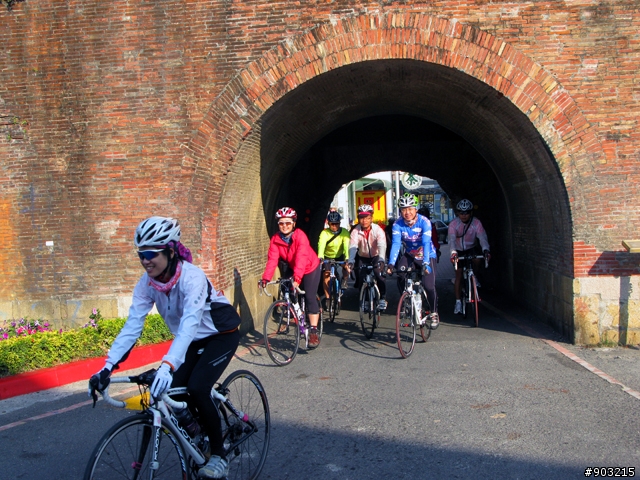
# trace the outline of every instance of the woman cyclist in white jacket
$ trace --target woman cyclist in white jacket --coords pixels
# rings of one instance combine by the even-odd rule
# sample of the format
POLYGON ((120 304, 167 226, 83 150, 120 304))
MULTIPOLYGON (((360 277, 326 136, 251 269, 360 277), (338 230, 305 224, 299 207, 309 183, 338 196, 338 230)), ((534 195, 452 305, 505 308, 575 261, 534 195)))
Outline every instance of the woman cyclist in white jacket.
POLYGON ((180 243, 180 226, 176 219, 155 216, 142 221, 136 230, 134 242, 144 273, 135 287, 127 321, 111 346, 103 369, 90 378, 90 390, 102 391, 108 384, 111 373, 128 355, 142 331, 145 318, 154 305, 175 337, 156 374, 149 393, 158 398, 171 387, 187 386, 191 410, 198 415, 209 438, 212 457, 198 472, 199 478, 224 478, 228 471, 228 463, 224 457, 220 419, 210 395, 213 386, 228 365, 239 344, 239 333, 240 317, 222 292, 216 291, 201 269, 193 265, 190 251, 180 243))

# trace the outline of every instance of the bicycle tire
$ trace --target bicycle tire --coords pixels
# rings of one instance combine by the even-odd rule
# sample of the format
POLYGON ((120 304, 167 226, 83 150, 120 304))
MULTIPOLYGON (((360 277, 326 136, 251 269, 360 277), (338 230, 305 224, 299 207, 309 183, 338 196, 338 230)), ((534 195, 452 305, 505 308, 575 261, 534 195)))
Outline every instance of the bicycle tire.
MULTIPOLYGON (((422 307, 421 318, 423 318, 429 314, 432 310, 428 301, 425 291, 421 288, 420 293, 422 300, 422 307)), ((420 324, 420 334, 423 341, 425 343, 427 342, 430 336, 432 331, 430 327, 430 319, 427 319, 424 324, 420 324)))
POLYGON ((297 317, 292 306, 287 304, 286 300, 281 300, 273 303, 269 308, 264 318, 263 330, 265 346, 269 356, 276 365, 283 366, 292 362, 296 355, 299 347, 300 335, 300 331, 297 317))
POLYGON ((396 320, 396 334, 398 346, 400 353, 403 358, 408 358, 412 353, 414 349, 416 337, 416 327, 413 318, 413 311, 411 295, 405 291, 399 299, 396 320))
MULTIPOLYGON (((142 413, 122 419, 109 429, 96 446, 87 465, 84 476, 84 480, 111 480, 115 478, 132 479, 145 479, 150 478, 150 467, 152 451, 153 416, 142 413)), ((189 479, 189 466, 183 449, 179 442, 167 427, 168 421, 162 418, 163 428, 160 429, 160 436, 158 457, 159 467, 154 474, 154 479, 176 479, 181 478, 185 480, 189 479)))
POLYGON ((477 288, 477 284, 475 276, 471 276, 471 296, 472 314, 474 314, 474 327, 478 327, 479 321, 479 304, 477 288))
MULTIPOLYGON (((320 299, 318 295, 316 295, 316 297, 319 307, 319 317, 317 327, 319 341, 321 341, 323 333, 324 314, 321 303, 320 304, 320 299)), ((308 314, 307 317, 308 319, 308 314)))
POLYGON ((226 457, 229 463, 229 472, 226 478, 230 480, 250 480, 258 478, 266 458, 270 440, 271 427, 269 406, 264 388, 256 376, 247 370, 238 370, 230 374, 220 386, 220 390, 230 401, 233 406, 247 415, 257 430, 236 447, 231 449, 232 445, 245 435, 246 424, 239 419, 229 411, 224 403, 219 406, 222 418, 223 442, 227 450, 226 457))
POLYGON ((367 283, 363 283, 360 293, 359 312, 361 326, 364 334, 367 339, 371 339, 375 328, 375 300, 372 296, 372 288, 367 283))
POLYGON ((335 322, 335 318, 339 311, 339 294, 336 288, 336 280, 332 278, 330 282, 329 305, 328 318, 331 323, 335 322))
POLYGON ((461 286, 461 296, 462 300, 461 304, 462 310, 462 314, 463 318, 467 319, 467 312, 466 305, 468 301, 468 295, 467 288, 465 285, 468 281, 468 279, 464 279, 463 283, 461 286))

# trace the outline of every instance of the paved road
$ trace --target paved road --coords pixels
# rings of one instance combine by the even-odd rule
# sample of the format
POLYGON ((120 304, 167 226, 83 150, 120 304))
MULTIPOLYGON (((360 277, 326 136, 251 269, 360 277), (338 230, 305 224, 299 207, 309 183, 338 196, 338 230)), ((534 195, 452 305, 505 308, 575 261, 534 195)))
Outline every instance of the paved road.
MULTIPOLYGON (((500 310, 482 308, 480 329, 452 314, 453 297, 446 267, 438 283, 442 324, 426 344, 417 344, 415 353, 407 360, 400 359, 394 336, 394 316, 383 316, 382 327, 370 342, 363 338, 355 310, 355 290, 345 295, 345 310, 335 323, 327 325, 321 346, 313 352, 302 351, 289 367, 274 367, 262 346, 252 347, 233 361, 230 369, 248 368, 257 374, 267 390, 273 422, 271 446, 261 479, 318 479, 511 478, 516 479, 583 478, 586 467, 640 467, 640 400, 583 368, 541 339, 509 322, 530 322, 529 317, 486 291, 485 299, 500 310)), ((125 413, 100 405, 94 410, 86 405, 81 383, 69 387, 0 402, 0 443, 4 456, 0 479, 79 479, 92 448, 105 430, 125 413), (23 419, 26 423, 8 428, 1 427, 23 419)), ((638 371, 640 351, 631 349, 586 350, 566 345, 549 329, 534 323, 536 332, 577 353, 607 372, 639 391, 638 371)), ((393 280, 389 280, 390 311, 394 310, 398 297, 393 280)), ((258 334, 243 339, 248 347, 258 334)))

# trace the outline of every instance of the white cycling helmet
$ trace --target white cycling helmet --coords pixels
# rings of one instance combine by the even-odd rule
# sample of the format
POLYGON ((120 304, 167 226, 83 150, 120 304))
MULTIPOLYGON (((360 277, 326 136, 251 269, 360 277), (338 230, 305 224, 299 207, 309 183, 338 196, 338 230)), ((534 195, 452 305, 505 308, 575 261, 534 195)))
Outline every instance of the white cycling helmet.
POLYGON ((470 200, 466 199, 462 199, 456 206, 456 209, 460 212, 469 212, 473 210, 473 204, 470 200))
POLYGON ((358 216, 373 215, 373 211, 374 211, 372 206, 368 204, 363 204, 358 207, 358 216))
POLYGON ((406 193, 405 193, 403 197, 401 197, 398 201, 398 207, 401 208, 405 208, 410 207, 417 208, 418 204, 418 200, 416 196, 412 194, 406 193))
POLYGON ((292 208, 288 207, 283 207, 279 209, 278 209, 275 215, 276 219, 287 218, 291 218, 295 223, 297 220, 297 215, 296 211, 292 208))
POLYGON ((166 246, 170 241, 179 242, 181 235, 181 229, 178 221, 174 219, 165 217, 153 216, 141 222, 136 229, 134 240, 134 245, 139 248, 143 247, 166 246))

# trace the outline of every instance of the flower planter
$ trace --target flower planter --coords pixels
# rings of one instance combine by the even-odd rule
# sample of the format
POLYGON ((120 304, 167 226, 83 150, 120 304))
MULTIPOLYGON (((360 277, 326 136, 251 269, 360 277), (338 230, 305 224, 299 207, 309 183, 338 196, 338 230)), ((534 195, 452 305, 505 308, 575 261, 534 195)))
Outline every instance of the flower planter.
MULTIPOLYGON (((105 356, 72 362, 66 364, 8 377, 0 378, 0 400, 61 386, 67 384, 82 380, 86 380, 104 366, 105 356)), ((121 363, 120 370, 132 369, 156 362, 159 362, 166 353, 172 341, 171 340, 159 344, 142 346, 134 348, 126 361, 121 363)))

